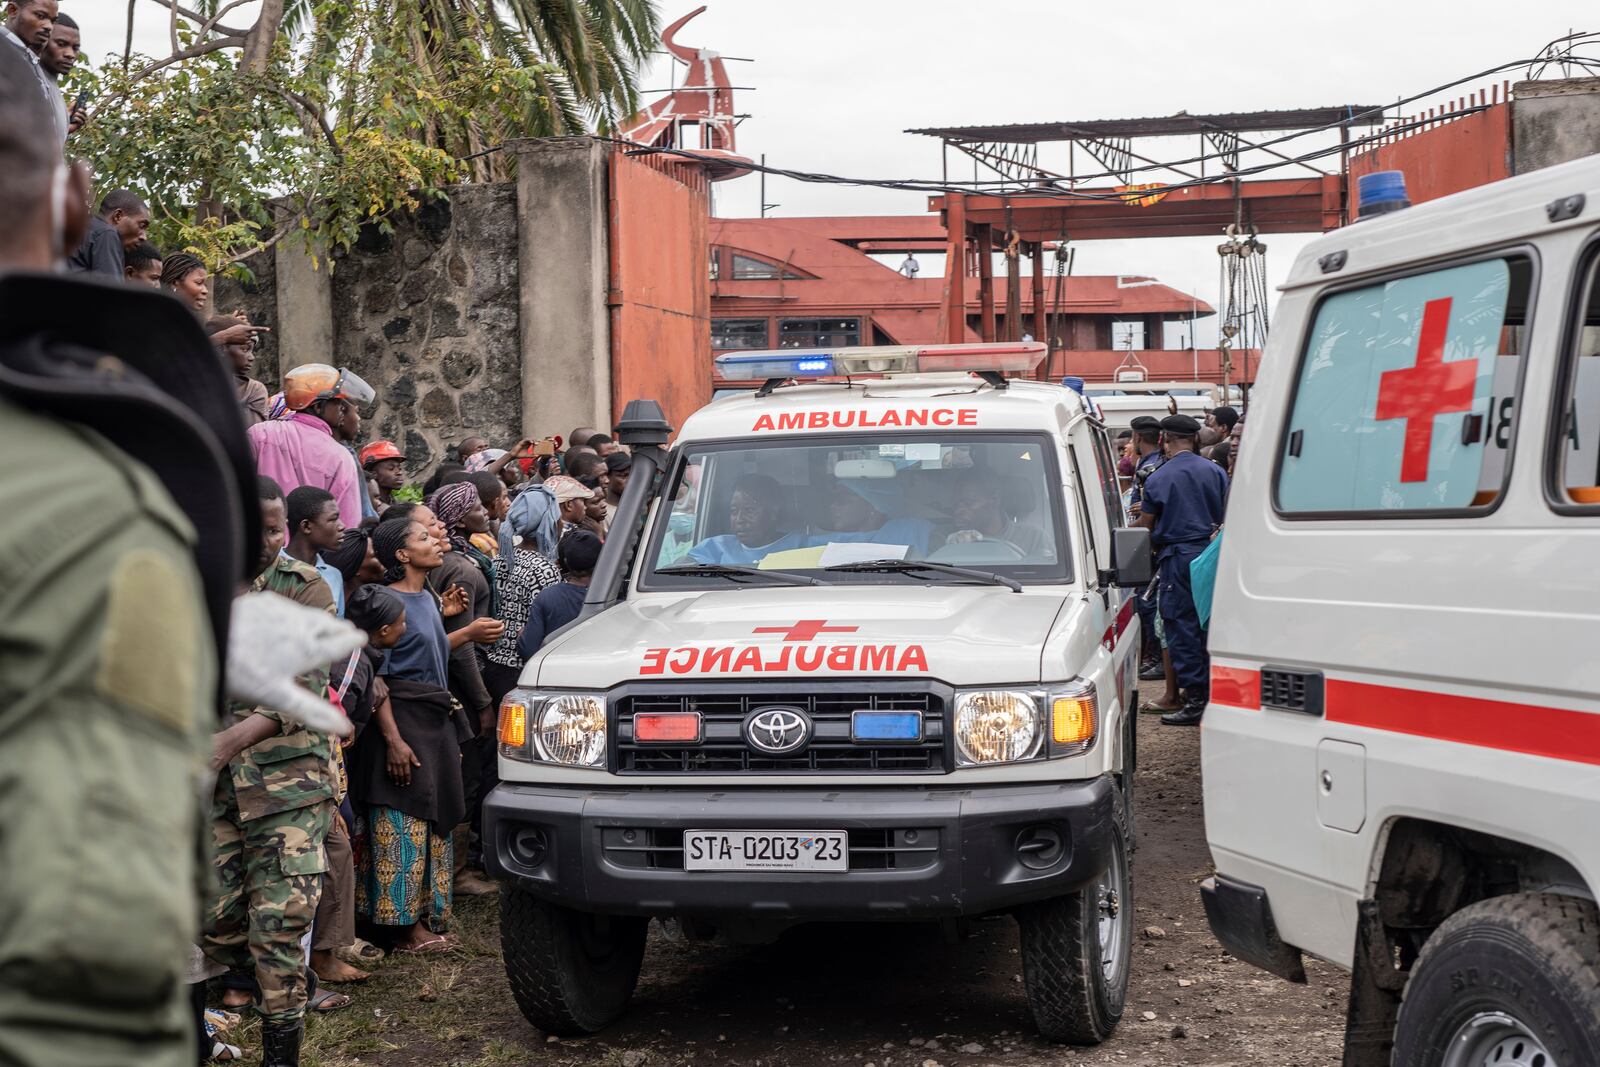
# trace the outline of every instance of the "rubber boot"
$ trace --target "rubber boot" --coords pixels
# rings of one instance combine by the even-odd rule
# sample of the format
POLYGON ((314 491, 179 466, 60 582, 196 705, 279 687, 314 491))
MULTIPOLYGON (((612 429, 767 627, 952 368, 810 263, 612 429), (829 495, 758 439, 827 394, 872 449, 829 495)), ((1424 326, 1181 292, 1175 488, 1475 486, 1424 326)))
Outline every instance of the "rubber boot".
POLYGON ((299 1067, 301 1046, 304 1029, 304 1018, 291 1023, 274 1023, 263 1021, 261 1028, 262 1052, 261 1067, 299 1067))
POLYGON ((1185 703, 1179 710, 1162 716, 1160 721, 1165 725, 1184 726, 1196 726, 1201 723, 1209 698, 1208 687, 1195 686, 1186 691, 1185 703))

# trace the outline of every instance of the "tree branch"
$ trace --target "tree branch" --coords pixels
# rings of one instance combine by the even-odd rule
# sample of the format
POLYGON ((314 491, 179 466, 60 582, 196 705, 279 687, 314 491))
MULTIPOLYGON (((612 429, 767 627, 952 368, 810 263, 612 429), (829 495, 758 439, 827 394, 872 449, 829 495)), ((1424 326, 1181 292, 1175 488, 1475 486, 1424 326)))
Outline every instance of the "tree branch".
POLYGON ((313 135, 319 130, 336 156, 342 157, 343 153, 321 107, 308 98, 296 92, 275 86, 275 91, 283 98, 299 108, 304 118, 308 120, 307 124, 307 132, 313 135))
POLYGON ((138 80, 170 65, 227 48, 242 48, 246 42, 241 38, 229 36, 191 46, 164 59, 150 64, 135 73, 130 80, 138 80))
MULTIPOLYGON (((218 20, 229 11, 238 7, 251 0, 229 0, 229 2, 220 7, 200 28, 197 37, 204 38, 214 29, 216 29, 218 20)), ((228 34, 232 36, 243 36, 240 34, 228 34)))
MULTIPOLYGON (((206 16, 177 4, 174 0, 152 0, 152 2, 171 9, 177 14, 196 24, 205 24, 209 21, 206 16)), ((248 34, 249 30, 216 24, 213 18, 210 29, 228 36, 243 38, 248 34)), ((132 6, 135 0, 130 0, 130 25, 132 6)), ((219 11, 217 18, 221 15, 219 11)))

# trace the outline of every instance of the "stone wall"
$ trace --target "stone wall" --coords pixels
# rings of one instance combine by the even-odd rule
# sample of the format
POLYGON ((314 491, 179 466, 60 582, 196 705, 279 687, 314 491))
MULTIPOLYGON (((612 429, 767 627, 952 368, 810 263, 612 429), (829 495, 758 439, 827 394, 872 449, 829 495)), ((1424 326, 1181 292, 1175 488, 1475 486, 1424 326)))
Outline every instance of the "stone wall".
POLYGON ((521 436, 522 389, 518 313, 516 186, 507 184, 459 186, 396 223, 392 235, 370 230, 336 264, 332 277, 333 318, 338 362, 364 377, 379 394, 367 437, 392 439, 406 452, 413 474, 430 467, 466 435, 481 435, 505 447, 521 436))

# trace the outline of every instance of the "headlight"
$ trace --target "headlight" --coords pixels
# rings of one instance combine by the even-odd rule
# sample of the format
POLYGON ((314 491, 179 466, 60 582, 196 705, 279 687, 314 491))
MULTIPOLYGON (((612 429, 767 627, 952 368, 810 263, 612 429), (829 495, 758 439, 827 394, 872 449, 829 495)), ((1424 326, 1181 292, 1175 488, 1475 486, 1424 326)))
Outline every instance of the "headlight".
POLYGON ((499 750, 501 755, 524 761, 534 760, 575 767, 604 768, 606 760, 606 717, 604 697, 587 694, 550 694, 514 688, 501 703, 499 720, 499 750))
POLYGON ((1038 704, 1033 694, 1019 691, 973 691, 957 696, 954 728, 958 764, 967 766, 1000 763, 1029 759, 1037 755, 1043 738, 1038 704))
POLYGON ((959 692, 956 697, 953 729, 958 767, 980 766, 1080 754, 1093 745, 1100 722, 1097 695, 1093 683, 1076 679, 1041 691, 993 690, 959 692))

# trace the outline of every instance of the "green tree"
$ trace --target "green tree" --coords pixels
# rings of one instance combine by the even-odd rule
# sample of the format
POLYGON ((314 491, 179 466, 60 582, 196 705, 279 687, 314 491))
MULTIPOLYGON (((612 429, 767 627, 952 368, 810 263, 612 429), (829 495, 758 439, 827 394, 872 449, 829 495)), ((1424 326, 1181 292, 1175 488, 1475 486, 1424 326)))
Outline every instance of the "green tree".
POLYGON ((493 150, 507 138, 605 130, 636 109, 636 77, 656 38, 656 16, 649 0, 261 0, 255 23, 243 29, 223 21, 242 0, 202 0, 198 11, 173 0, 148 0, 167 9, 171 53, 160 59, 124 52, 78 74, 93 99, 90 124, 72 141, 71 150, 93 162, 101 188, 130 187, 143 193, 153 208, 155 237, 166 247, 191 247, 218 269, 278 241, 298 237, 320 252, 350 245, 366 222, 387 228, 387 217, 456 181, 504 177, 508 164, 493 150))

